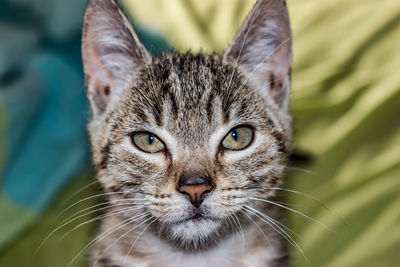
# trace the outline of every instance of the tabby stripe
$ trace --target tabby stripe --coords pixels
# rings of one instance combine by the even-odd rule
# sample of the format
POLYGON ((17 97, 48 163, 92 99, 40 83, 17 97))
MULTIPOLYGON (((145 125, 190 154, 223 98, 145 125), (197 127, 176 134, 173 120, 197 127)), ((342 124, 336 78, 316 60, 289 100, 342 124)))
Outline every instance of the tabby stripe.
POLYGON ((214 91, 211 91, 206 105, 207 117, 209 122, 211 122, 213 118, 213 102, 215 98, 215 94, 214 91))
POLYGON ((279 147, 278 151, 282 153, 287 153, 287 149, 284 140, 284 135, 281 133, 277 131, 273 131, 271 134, 277 141, 278 147, 279 147))
POLYGON ((106 169, 110 158, 111 144, 112 143, 107 143, 100 151, 102 158, 99 165, 96 167, 101 170, 102 169, 106 169))

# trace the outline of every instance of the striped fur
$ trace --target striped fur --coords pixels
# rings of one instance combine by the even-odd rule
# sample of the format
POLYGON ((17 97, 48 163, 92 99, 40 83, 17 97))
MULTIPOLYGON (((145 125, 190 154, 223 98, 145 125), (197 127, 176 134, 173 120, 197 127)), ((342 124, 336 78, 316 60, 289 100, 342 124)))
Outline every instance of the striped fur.
MULTIPOLYGON (((106 199, 112 203, 130 203, 123 208, 133 208, 121 212, 121 207, 111 205, 100 226, 99 235, 107 233, 94 247, 91 258, 93 266, 288 266, 288 255, 283 237, 253 214, 243 212, 243 204, 259 210, 277 220, 282 219, 277 209, 266 203, 250 201, 249 198, 274 199, 275 187, 281 185, 290 148, 291 122, 287 107, 290 73, 290 47, 280 51, 277 58, 271 53, 271 59, 265 62, 259 61, 255 65, 263 64, 259 75, 269 74, 264 85, 260 76, 256 79, 252 70, 256 67, 240 56, 252 55, 252 46, 257 45, 257 31, 250 32, 251 42, 246 44, 241 54, 244 30, 224 56, 213 54, 172 53, 156 58, 152 58, 118 49, 119 45, 116 39, 115 49, 101 50, 90 31, 100 22, 92 18, 98 10, 111 17, 114 24, 105 28, 120 32, 127 29, 123 15, 112 0, 92 0, 88 8, 83 43, 83 51, 88 81, 88 93, 93 109, 93 117, 89 125, 93 154, 93 160, 99 182, 108 194, 106 199), (210 176, 216 188, 205 198, 200 208, 204 218, 196 221, 190 219, 195 211, 186 197, 177 191, 179 177, 187 172, 210 176), (249 147, 241 151, 229 151, 221 148, 221 141, 232 128, 239 125, 246 125, 254 129, 254 139, 249 147), (166 151, 153 154, 145 153, 132 145, 131 134, 145 130, 156 134, 166 145, 166 151), (109 69, 107 61, 111 56, 106 52, 126 57, 121 63, 131 59, 134 63, 129 66, 109 69), (278 70, 284 81, 277 87, 270 79, 275 60, 279 66, 278 70), (274 89, 282 90, 277 99, 270 92, 274 89), (135 221, 125 224, 120 223, 144 214, 135 221), (115 24, 119 19, 124 28, 115 24), (120 69, 125 75, 116 74, 120 69), (99 78, 103 87, 98 88, 99 78), (100 73, 109 73, 106 78, 100 73), (269 238, 267 243, 264 234, 269 238)), ((261 12, 252 13, 245 23, 246 27, 258 27, 259 31, 269 23, 261 23, 263 15, 284 10, 283 17, 288 28, 287 13, 283 2, 278 0, 260 0, 257 7, 261 12), (269 11, 265 13, 262 5, 274 2, 269 11), (256 15, 254 26, 249 22, 256 15)), ((132 49, 143 49, 138 42, 136 34, 123 41, 140 46, 132 49)))

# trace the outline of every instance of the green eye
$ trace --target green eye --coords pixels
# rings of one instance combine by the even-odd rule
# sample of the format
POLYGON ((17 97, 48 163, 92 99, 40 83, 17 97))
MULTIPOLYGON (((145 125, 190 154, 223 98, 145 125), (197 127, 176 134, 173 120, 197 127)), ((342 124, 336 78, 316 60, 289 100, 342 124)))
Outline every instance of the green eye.
POLYGON ((245 148, 252 142, 253 138, 253 131, 251 128, 244 126, 238 126, 240 127, 233 128, 226 136, 223 140, 222 142, 222 146, 227 149, 234 150, 241 150, 245 148))
POLYGON ((148 132, 138 132, 140 133, 136 133, 132 136, 132 140, 137 147, 141 150, 148 153, 156 153, 161 151, 165 149, 165 146, 163 142, 157 137, 153 134, 148 132))

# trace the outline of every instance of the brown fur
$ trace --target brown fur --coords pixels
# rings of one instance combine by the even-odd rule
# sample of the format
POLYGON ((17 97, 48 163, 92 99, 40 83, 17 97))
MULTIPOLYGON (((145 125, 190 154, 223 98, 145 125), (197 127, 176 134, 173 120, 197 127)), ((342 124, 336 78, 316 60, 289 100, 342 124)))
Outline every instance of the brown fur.
POLYGON ((88 93, 93 109, 93 118, 89 126, 93 151, 93 160, 99 180, 107 194, 110 208, 100 226, 99 235, 105 235, 95 245, 92 254, 92 263, 96 266, 176 266, 178 261, 183 266, 288 266, 288 256, 284 239, 277 229, 263 221, 255 209, 277 220, 281 219, 275 206, 249 198, 273 200, 275 189, 281 185, 290 147, 290 116, 286 113, 290 83, 291 48, 289 23, 284 2, 277 0, 260 0, 252 11, 236 41, 223 57, 213 54, 173 53, 156 58, 150 58, 114 1, 92 0, 87 10, 83 43, 83 54, 88 83, 88 93), (198 211, 191 205, 186 196, 178 192, 177 187, 182 175, 209 176, 216 188, 206 196, 198 211), (221 139, 234 127, 245 124, 254 130, 254 141, 244 151, 231 151, 221 148, 221 139), (131 134, 140 131, 155 133, 166 145, 167 150, 152 154, 139 151, 131 141, 131 134), (197 211, 202 215, 198 222, 190 219, 197 211), (214 258, 217 252, 227 252, 226 258, 214 258), (100 34, 110 34, 98 41, 100 34), (270 24, 265 23, 266 17, 270 17, 270 24), (122 58, 120 66, 115 65, 122 58), (137 220, 128 222, 141 215, 137 220))

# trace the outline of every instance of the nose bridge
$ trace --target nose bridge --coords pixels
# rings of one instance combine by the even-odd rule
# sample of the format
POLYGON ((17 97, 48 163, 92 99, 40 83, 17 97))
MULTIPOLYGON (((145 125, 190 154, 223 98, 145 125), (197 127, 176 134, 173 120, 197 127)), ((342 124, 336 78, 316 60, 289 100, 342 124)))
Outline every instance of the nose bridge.
POLYGON ((182 163, 180 178, 180 182, 187 179, 196 177, 199 178, 205 178, 209 179, 210 178, 208 165, 207 160, 196 155, 197 156, 192 156, 185 159, 182 163))
POLYGON ((210 176, 209 173, 209 163, 207 158, 203 156, 201 156, 201 152, 195 151, 197 152, 187 153, 181 162, 181 170, 182 172, 180 176, 180 180, 184 180, 192 177, 198 177, 205 178, 210 176))
POLYGON ((199 208, 204 199, 214 188, 214 184, 212 178, 209 173, 208 168, 207 160, 203 158, 196 156, 189 157, 184 161, 182 163, 182 172, 179 177, 177 185, 177 191, 187 196, 194 207, 199 208))

